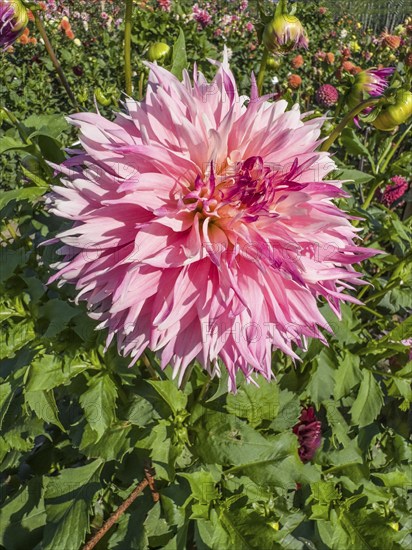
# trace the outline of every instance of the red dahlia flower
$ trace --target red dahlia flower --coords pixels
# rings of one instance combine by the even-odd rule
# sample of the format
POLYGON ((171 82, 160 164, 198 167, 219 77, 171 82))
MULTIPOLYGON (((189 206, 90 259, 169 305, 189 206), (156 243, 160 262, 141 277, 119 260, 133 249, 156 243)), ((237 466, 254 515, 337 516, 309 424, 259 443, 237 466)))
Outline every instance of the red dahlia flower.
POLYGON ((299 444, 299 448, 298 452, 302 462, 307 462, 313 459, 314 456, 321 444, 321 422, 316 417, 315 412, 313 407, 309 407, 303 409, 298 423, 294 426, 293 431, 298 437, 299 444))

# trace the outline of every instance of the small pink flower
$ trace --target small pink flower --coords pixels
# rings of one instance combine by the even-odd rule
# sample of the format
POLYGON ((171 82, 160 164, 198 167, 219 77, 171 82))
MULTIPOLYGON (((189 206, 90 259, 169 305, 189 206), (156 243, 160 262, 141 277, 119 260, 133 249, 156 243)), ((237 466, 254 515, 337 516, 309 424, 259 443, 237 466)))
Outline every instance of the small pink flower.
POLYGON ((171 0, 157 0, 158 5, 161 10, 166 12, 170 12, 171 8, 171 0))
POLYGON ((192 12, 193 17, 203 28, 207 26, 211 23, 212 19, 210 14, 204 9, 199 8, 198 4, 197 3, 193 5, 192 12))
POLYGON ((254 30, 254 26, 252 22, 248 22, 246 25, 246 30, 249 32, 253 32, 254 30))

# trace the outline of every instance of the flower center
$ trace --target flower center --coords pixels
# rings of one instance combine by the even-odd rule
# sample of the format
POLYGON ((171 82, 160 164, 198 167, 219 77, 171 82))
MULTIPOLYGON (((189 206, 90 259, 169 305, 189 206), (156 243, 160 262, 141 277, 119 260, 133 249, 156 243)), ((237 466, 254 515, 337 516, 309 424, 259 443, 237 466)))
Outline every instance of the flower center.
POLYGON ((282 181, 286 178, 278 169, 265 165, 261 157, 256 156, 247 159, 219 174, 215 174, 214 164, 211 162, 209 174, 202 178, 198 176, 195 181, 194 188, 183 197, 183 202, 188 209, 201 213, 205 218, 211 216, 222 219, 229 218, 246 222, 253 222, 260 216, 276 217, 277 215, 272 209, 275 199, 275 192, 282 188, 282 181))

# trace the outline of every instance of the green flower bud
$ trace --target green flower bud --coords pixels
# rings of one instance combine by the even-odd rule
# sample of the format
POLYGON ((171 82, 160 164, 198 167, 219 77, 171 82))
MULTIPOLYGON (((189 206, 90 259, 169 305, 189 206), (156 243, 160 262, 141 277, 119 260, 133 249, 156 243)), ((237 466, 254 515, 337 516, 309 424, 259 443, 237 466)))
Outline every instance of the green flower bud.
POLYGON ((281 62, 279 58, 269 57, 266 62, 267 68, 274 69, 280 68, 281 62))
POLYGON ((160 42, 154 42, 150 47, 148 51, 148 58, 151 62, 163 60, 168 54, 170 50, 170 48, 167 44, 160 42))
POLYGON ((395 103, 387 106, 382 109, 376 119, 372 123, 377 129, 385 131, 390 131, 407 121, 412 115, 412 92, 401 89, 399 89, 396 94, 395 99, 395 103))
POLYGON ((106 97, 106 96, 100 88, 96 88, 94 92, 96 98, 98 102, 99 103, 103 106, 107 106, 111 104, 111 98, 106 97))
POLYGON ((308 48, 308 40, 304 29, 299 19, 294 16, 286 14, 275 15, 272 20, 265 26, 262 39, 264 45, 268 51, 275 52, 287 52, 295 49, 299 47, 308 48))

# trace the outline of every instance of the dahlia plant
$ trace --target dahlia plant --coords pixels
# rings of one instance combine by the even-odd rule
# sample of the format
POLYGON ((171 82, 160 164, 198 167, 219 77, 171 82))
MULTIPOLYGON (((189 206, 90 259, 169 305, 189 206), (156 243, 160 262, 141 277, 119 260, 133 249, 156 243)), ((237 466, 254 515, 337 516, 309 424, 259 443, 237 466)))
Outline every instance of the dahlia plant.
POLYGON ((0 198, 0 488, 0 547, 78 550, 106 549, 320 549, 375 548, 393 550, 410 547, 408 447, 412 343, 412 224, 410 132, 410 21, 378 38, 349 16, 335 16, 333 3, 314 9, 311 2, 287 12, 286 2, 226 2, 151 0, 97 3, 48 1, 34 4, 27 30, 2 56, 6 86, 0 120, 2 191, 0 198), (45 47, 60 80, 51 77, 45 47))

